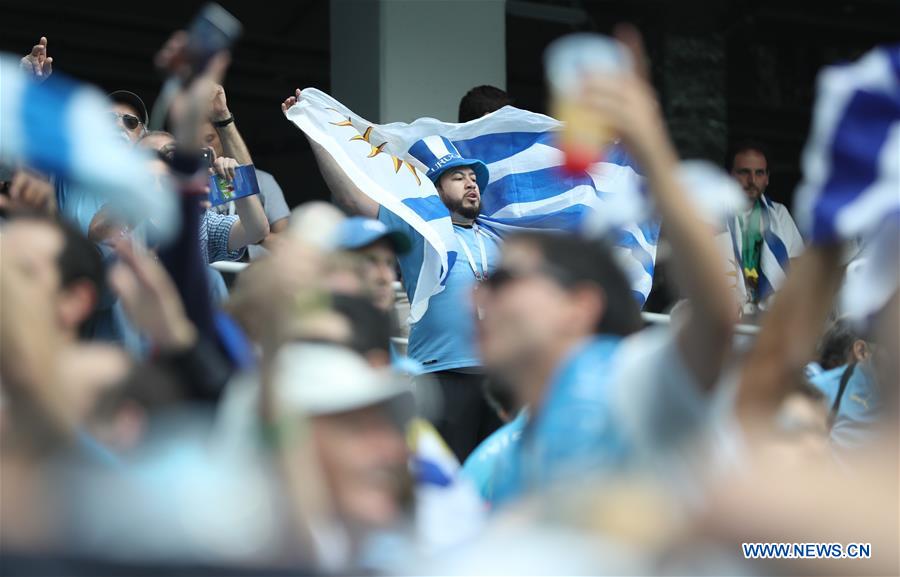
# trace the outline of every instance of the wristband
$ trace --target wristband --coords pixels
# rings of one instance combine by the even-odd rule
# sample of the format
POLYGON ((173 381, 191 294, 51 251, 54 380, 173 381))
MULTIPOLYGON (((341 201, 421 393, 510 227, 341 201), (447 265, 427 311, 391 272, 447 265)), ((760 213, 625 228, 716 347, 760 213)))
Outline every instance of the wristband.
POLYGON ((229 117, 223 120, 211 121, 214 127, 218 128, 222 128, 234 122, 234 117, 232 113, 229 117))

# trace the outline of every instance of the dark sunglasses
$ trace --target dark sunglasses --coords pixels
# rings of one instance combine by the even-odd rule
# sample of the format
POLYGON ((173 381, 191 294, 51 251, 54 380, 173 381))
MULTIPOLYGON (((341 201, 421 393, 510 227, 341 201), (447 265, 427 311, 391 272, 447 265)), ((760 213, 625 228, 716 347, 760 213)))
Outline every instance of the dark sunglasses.
POLYGON ((143 124, 141 120, 137 117, 133 115, 114 112, 111 113, 115 120, 121 119, 123 124, 129 131, 133 131, 139 126, 143 124))
POLYGON ((517 281, 540 276, 549 278, 563 287, 570 287, 573 283, 572 276, 564 270, 551 264, 544 264, 533 270, 516 270, 503 267, 499 267, 482 282, 482 286, 490 290, 497 291, 510 284, 517 281))

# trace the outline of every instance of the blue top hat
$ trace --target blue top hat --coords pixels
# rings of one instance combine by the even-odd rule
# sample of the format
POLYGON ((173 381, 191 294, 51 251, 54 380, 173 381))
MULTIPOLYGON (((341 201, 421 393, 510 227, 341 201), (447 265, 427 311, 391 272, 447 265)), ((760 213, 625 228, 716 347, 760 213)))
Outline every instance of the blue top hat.
POLYGON ((474 170, 480 193, 483 195, 489 181, 489 172, 487 166, 480 160, 463 158, 451 141, 442 136, 432 135, 415 142, 409 149, 409 154, 423 164, 427 169, 426 175, 433 183, 437 183, 441 175, 448 169, 461 166, 469 166, 474 170))

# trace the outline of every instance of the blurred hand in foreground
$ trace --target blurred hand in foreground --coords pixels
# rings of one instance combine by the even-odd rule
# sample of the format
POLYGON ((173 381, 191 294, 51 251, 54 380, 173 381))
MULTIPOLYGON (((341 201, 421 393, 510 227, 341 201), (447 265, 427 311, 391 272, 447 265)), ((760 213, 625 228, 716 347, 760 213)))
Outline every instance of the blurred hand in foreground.
POLYGON ((0 195, 0 208, 11 212, 26 211, 33 211, 45 213, 53 213, 57 211, 54 188, 49 179, 38 173, 28 170, 21 169, 16 171, 9 184, 8 195, 0 195))
POLYGON ((160 350, 168 352, 183 351, 193 346, 197 338, 197 330, 187 317, 176 287, 163 266, 149 254, 137 254, 129 241, 121 239, 115 246, 120 259, 119 263, 110 271, 109 280, 111 286, 119 298, 129 319, 143 332, 149 336, 160 350))
POLYGON ((223 50, 211 58, 205 70, 201 71, 192 70, 188 53, 188 34, 184 31, 176 31, 166 42, 155 57, 156 66, 168 74, 182 78, 194 78, 188 84, 181 87, 171 104, 170 116, 172 120, 173 132, 179 145, 188 148, 200 148, 200 125, 210 118, 216 100, 216 106, 225 105, 224 91, 221 85, 230 62, 230 53, 223 50))

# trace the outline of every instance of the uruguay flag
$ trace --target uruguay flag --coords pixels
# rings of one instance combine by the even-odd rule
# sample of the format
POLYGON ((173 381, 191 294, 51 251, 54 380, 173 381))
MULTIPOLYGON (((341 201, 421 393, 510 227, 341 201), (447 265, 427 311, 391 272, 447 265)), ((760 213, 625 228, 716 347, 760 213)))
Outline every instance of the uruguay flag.
POLYGON ((447 138, 464 157, 483 161, 489 170, 490 180, 482 190, 482 213, 476 222, 499 236, 518 230, 551 230, 579 232, 598 212, 614 238, 619 259, 630 279, 635 296, 641 305, 651 290, 659 228, 658 221, 637 223, 641 179, 629 157, 616 144, 609 148, 603 161, 582 174, 568 175, 559 169, 564 163, 563 154, 555 145, 555 134, 563 125, 554 118, 508 106, 487 116, 461 125, 424 117, 411 123, 372 124, 350 111, 338 101, 315 89, 304 89, 301 100, 287 112, 287 117, 330 154, 347 176, 364 193, 408 223, 426 239, 428 247, 411 304, 411 322, 417 321, 426 312, 429 298, 443 290, 443 283, 458 255, 446 247, 455 245, 450 215, 425 173, 428 167, 408 152, 414 144, 435 134, 447 138))
POLYGON ((898 289, 900 230, 900 45, 875 48, 854 63, 825 68, 819 75, 811 133, 803 153, 803 181, 798 189, 795 210, 798 223, 813 243, 822 244, 858 239, 863 247, 857 259, 849 264, 842 292, 842 311, 852 319, 865 323, 888 302, 898 289))
POLYGON ((163 238, 172 238, 180 225, 180 212, 174 195, 168 189, 159 193, 157 184, 148 171, 145 157, 137 152, 118 134, 110 114, 109 103, 99 91, 56 72, 46 81, 38 83, 20 69, 19 58, 0 53, 0 162, 13 165, 24 164, 51 175, 77 183, 114 203, 128 216, 139 222, 152 213, 155 227, 163 238))
POLYGON ((803 180, 797 191, 795 213, 801 230, 814 245, 870 236, 887 217, 900 211, 900 45, 873 49, 855 63, 827 67, 818 75, 817 94, 811 133, 803 153, 803 180))

